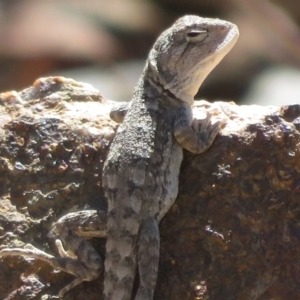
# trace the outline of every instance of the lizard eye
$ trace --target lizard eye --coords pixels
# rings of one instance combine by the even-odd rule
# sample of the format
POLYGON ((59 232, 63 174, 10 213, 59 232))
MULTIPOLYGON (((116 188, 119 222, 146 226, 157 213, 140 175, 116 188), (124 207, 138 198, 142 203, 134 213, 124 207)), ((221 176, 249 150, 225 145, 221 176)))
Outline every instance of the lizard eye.
POLYGON ((196 43, 204 40, 207 36, 207 30, 193 30, 187 33, 185 39, 186 37, 187 42, 196 43))

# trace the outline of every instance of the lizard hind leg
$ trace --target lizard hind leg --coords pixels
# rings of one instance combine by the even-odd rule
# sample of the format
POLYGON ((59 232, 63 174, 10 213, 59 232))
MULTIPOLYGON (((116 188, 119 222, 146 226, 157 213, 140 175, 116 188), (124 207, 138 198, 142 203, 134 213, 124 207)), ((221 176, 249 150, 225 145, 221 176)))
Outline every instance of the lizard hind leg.
POLYGON ((68 248, 67 252, 63 246, 61 240, 57 239, 55 242, 59 253, 61 257, 57 258, 58 268, 70 273, 79 278, 82 278, 82 281, 90 281, 98 277, 102 273, 103 269, 103 265, 101 257, 90 243, 70 230, 66 227, 60 224, 56 226, 56 230, 59 235, 68 248))
POLYGON ((90 270, 81 260, 71 258, 67 255, 62 257, 55 257, 37 248, 30 244, 26 244, 24 248, 5 248, 0 251, 0 256, 17 256, 30 257, 42 260, 48 263, 54 268, 59 269, 72 274, 77 277, 76 279, 65 287, 58 293, 61 298, 65 293, 79 284, 84 281, 90 281, 94 279, 99 276, 102 269, 102 264, 95 270, 90 271, 90 270))
POLYGON ((55 242, 57 248, 60 256, 52 259, 52 266, 58 269, 63 270, 77 277, 69 284, 60 290, 59 296, 61 299, 64 295, 66 293, 84 281, 90 281, 95 279, 102 273, 103 269, 103 265, 101 257, 99 255, 89 242, 79 236, 65 226, 61 224, 56 224, 56 230, 62 240, 58 239, 55 242), (62 241, 67 245, 68 249, 67 252, 64 248, 62 241))
POLYGON ((140 283, 137 293, 134 300, 152 300, 156 284, 158 271, 159 257, 160 238, 159 233, 158 222, 153 218, 149 218, 142 226, 139 234, 138 247, 138 267, 139 271, 140 283))
POLYGON ((30 257, 44 261, 49 264, 54 268, 62 270, 75 276, 75 280, 69 284, 59 292, 59 296, 61 297, 68 291, 84 281, 90 281, 95 279, 103 272, 103 265, 101 257, 88 241, 85 240, 67 228, 67 226, 63 224, 58 224, 55 229, 68 248, 67 252, 64 248, 60 240, 56 240, 56 244, 60 257, 55 257, 37 248, 30 244, 26 244, 23 248, 5 248, 0 250, 0 256, 17 256, 30 257))
POLYGON ((74 253, 70 250, 68 250, 66 251, 63 246, 62 241, 60 239, 56 239, 55 244, 59 253, 60 257, 69 257, 75 259, 77 259, 77 257, 75 253, 74 253))

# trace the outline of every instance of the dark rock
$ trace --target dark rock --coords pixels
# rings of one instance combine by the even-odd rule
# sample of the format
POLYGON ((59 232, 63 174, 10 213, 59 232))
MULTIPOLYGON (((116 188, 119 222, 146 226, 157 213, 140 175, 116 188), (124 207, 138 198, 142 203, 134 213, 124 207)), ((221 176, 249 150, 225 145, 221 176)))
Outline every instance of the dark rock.
MULTIPOLYGON (((186 151, 181 170, 178 199, 161 223, 161 255, 158 281, 155 299, 192 299, 229 300, 300 299, 300 208, 299 204, 300 188, 299 131, 300 105, 282 107, 238 106, 231 103, 217 102, 211 105, 203 101, 195 104, 195 115, 201 119, 209 109, 217 118, 228 118, 227 124, 210 149, 201 155, 192 155, 186 151)), ((103 99, 97 90, 88 85, 63 78, 44 78, 36 81, 33 86, 19 93, 9 92, 0 95, 0 197, 0 247, 21 247, 28 242, 49 253, 57 254, 53 239, 47 237, 53 223, 68 212, 90 208, 105 209, 106 205, 101 185, 101 170, 117 124, 109 119, 109 111, 113 103, 103 99)), ((56 272, 43 262, 21 257, 7 257, 0 260, 0 299, 54 299, 61 288, 72 281, 72 277, 62 272, 56 272)), ((102 299, 102 277, 94 281, 81 284, 66 294, 65 299, 102 299)), ((104 255, 105 240, 93 239, 93 244, 104 255)))

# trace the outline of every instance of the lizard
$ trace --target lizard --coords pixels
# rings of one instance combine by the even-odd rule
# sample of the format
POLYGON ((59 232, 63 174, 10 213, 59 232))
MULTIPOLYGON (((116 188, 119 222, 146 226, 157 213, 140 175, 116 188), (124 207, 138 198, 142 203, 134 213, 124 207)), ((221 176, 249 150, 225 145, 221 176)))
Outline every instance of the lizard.
MULTIPOLYGON (((131 102, 118 113, 116 109, 110 116, 120 124, 111 145, 103 168, 102 183, 108 203, 108 210, 105 216, 101 215, 99 223, 106 240, 104 295, 104 300, 152 300, 154 294, 158 271, 160 238, 159 233, 159 223, 175 201, 178 191, 178 178, 183 157, 183 149, 196 154, 200 154, 209 148, 224 125, 224 121, 217 121, 212 125, 210 114, 202 121, 193 118, 192 109, 194 98, 205 78, 233 47, 239 37, 239 31, 235 24, 219 19, 204 18, 192 15, 188 15, 178 19, 173 25, 159 36, 151 49, 142 74, 135 89, 131 102), (133 286, 137 272, 139 276, 139 284, 137 292, 133 296, 133 286)), ((75 228, 71 221, 80 219, 80 215, 72 213, 62 218, 55 226, 69 250, 65 251, 60 240, 55 241, 61 258, 56 258, 30 245, 22 249, 1 249, 0 255, 19 255, 35 257, 44 260, 53 266, 75 275, 76 279, 59 293, 60 298, 69 290, 83 281, 94 280, 102 271, 102 262, 100 257, 88 242, 72 232, 75 228)), ((90 211, 87 219, 96 215, 95 220, 99 217, 96 211, 90 211)), ((85 226, 79 222, 81 229, 85 226)))

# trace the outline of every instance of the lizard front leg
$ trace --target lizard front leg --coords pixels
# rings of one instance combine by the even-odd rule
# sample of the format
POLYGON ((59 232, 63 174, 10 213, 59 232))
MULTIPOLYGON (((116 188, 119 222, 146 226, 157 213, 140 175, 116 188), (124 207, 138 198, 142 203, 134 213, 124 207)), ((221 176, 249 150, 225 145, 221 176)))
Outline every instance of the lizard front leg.
POLYGON ((208 113, 205 120, 192 119, 191 107, 185 107, 179 111, 175 119, 174 130, 174 134, 177 141, 183 148, 195 154, 199 154, 207 150, 211 146, 215 139, 217 135, 225 124, 225 120, 221 120, 217 121, 213 124, 211 123, 212 115, 208 113))
POLYGON ((77 233, 83 233, 83 235, 88 237, 97 236, 105 237, 106 233, 106 213, 93 210, 88 210, 80 212, 71 213, 63 217, 56 223, 52 232, 55 231, 61 239, 57 239, 55 243, 57 247, 60 257, 55 257, 37 248, 30 244, 26 244, 24 248, 5 248, 0 251, 0 256, 21 256, 30 257, 42 260, 48 263, 54 268, 62 270, 75 276, 76 278, 59 292, 59 297, 63 297, 65 293, 84 281, 90 281, 95 279, 103 272, 103 263, 101 258, 97 252, 90 243, 75 233, 75 228, 77 233), (66 251, 63 246, 62 241, 66 245, 68 250, 66 251), (87 233, 89 228, 93 233, 87 233))
POLYGON ((111 109, 110 114, 110 118, 117 123, 123 123, 123 121, 130 105, 130 102, 120 102, 115 104, 114 104, 112 108, 111 109))

